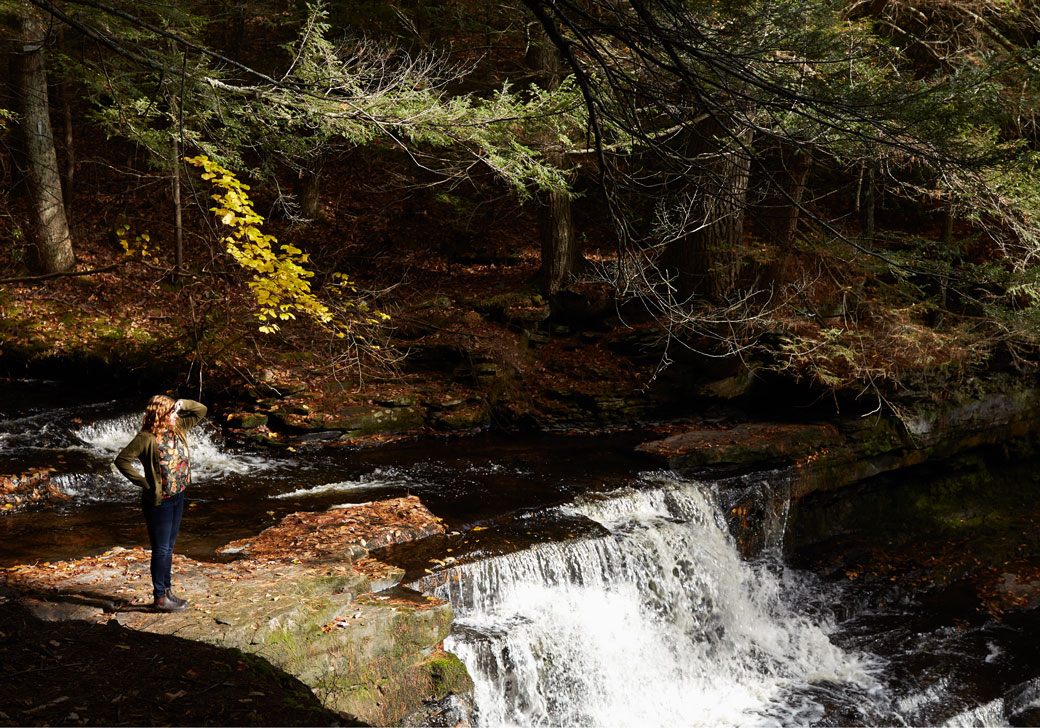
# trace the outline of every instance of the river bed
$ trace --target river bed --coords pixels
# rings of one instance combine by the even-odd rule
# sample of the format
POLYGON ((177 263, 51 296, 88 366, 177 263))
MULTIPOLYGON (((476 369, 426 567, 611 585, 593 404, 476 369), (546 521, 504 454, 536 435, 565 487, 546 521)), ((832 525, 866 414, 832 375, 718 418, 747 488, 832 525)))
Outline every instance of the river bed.
MULTIPOLYGON (((412 587, 450 599, 458 617, 447 647, 463 657, 476 683, 476 721, 481 725, 1006 725, 1027 723, 1040 703, 1037 609, 1023 609, 994 616, 982 608, 961 563, 955 579, 922 578, 923 544, 941 557, 945 530, 925 531, 920 520, 883 519, 887 509, 904 511, 897 497, 877 494, 918 492, 895 480, 864 493, 851 489, 841 509, 822 501, 789 514, 790 474, 782 470, 711 477, 652 470, 632 452, 640 433, 601 436, 496 435, 427 441, 363 451, 328 449, 274 451, 233 442, 211 423, 192 433, 194 480, 177 550, 196 559, 218 559, 217 546, 258 532, 291 512, 414 494, 446 522, 449 536, 382 555, 405 567, 412 587), (734 517, 754 505, 754 523, 734 517)), ((50 382, 0 382, 0 473, 48 466, 68 499, 49 508, 0 516, 0 565, 58 560, 148 543, 136 506, 137 490, 109 467, 113 456, 136 433, 144 398, 76 389, 50 382)), ((1010 538, 1031 522, 1039 504, 1020 464, 987 475, 986 510, 966 495, 966 519, 984 512, 976 538, 1010 538), (1014 494, 1004 504, 993 492, 1014 494)), ((984 558, 1008 558, 1008 548, 984 548, 967 539, 978 573, 1002 567, 984 558)), ((1011 547, 1015 558, 1029 558, 1037 546, 1028 538, 1011 547)), ((947 477, 922 472, 910 475, 927 496, 926 479, 947 477)))

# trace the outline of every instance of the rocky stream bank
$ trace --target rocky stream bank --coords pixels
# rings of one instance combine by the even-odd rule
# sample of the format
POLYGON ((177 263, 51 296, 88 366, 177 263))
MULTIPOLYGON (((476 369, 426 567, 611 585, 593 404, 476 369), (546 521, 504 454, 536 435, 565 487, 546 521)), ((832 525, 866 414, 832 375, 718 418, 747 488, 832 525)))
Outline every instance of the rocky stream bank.
MULTIPOLYGON (((176 651, 208 645, 246 660, 249 671, 287 676, 306 686, 317 700, 302 716, 304 724, 318 720, 375 725, 457 723, 472 685, 463 664, 440 647, 453 619, 449 604, 397 586, 404 572, 370 557, 373 549, 443 533, 443 525, 414 496, 318 513, 296 513, 252 539, 230 544, 221 551, 238 557, 227 563, 203 563, 177 555, 174 565, 176 591, 191 602, 187 611, 162 615, 151 611, 147 550, 115 548, 99 556, 64 562, 16 566, 3 572, 2 594, 5 610, 15 603, 43 622, 106 625, 114 638, 99 649, 129 650, 118 637, 130 631, 170 637, 166 649, 176 651)), ((126 681, 123 694, 129 700, 132 687, 175 709, 179 697, 220 687, 195 678, 207 665, 194 665, 195 675, 162 673, 157 663, 144 675, 112 674, 111 679, 126 681)), ((16 724, 32 724, 49 703, 29 690, 18 700, 5 704, 5 719, 16 724)), ((43 653, 30 673, 62 666, 43 653)), ((253 716, 261 725, 276 721, 280 714, 253 716)), ((79 712, 95 721, 100 709, 87 706, 79 712)), ((261 703, 255 689, 236 698, 261 703)), ((164 713, 163 721, 182 722, 164 713)), ((303 709, 298 690, 293 699, 303 709)))
MULTIPOLYGON (((214 563, 175 557, 176 586, 193 606, 185 613, 160 615, 148 610, 148 552, 142 549, 119 549, 73 561, 16 565, 1 573, 2 665, 13 688, 77 661, 65 656, 59 625, 79 639, 108 654, 153 649, 157 658, 137 668, 150 679, 166 680, 160 668, 170 651, 195 654, 206 664, 248 676, 237 681, 186 671, 149 698, 153 704, 135 711, 130 704, 150 689, 102 693, 105 706, 70 705, 15 690, 0 718, 7 723, 67 722, 142 723, 141 715, 166 723, 301 724, 454 725, 469 721, 472 683, 462 663, 442 647, 454 619, 450 605, 399 586, 404 570, 374 558, 372 551, 445 534, 444 525, 413 496, 321 512, 294 513, 259 535, 225 545, 214 563), (240 710, 216 714, 178 713, 179 702, 208 691, 228 693, 240 710), (42 635, 38 660, 20 664, 12 656, 29 635, 42 635), (139 641, 144 637, 161 641, 150 648, 139 641), (271 711, 274 702, 293 713, 271 711)), ((989 446, 1013 456, 1033 452, 1040 427, 1040 390, 1027 381, 995 378, 978 391, 900 407, 898 415, 758 420, 731 406, 721 416, 648 426, 638 452, 657 466, 712 475, 789 467, 792 477, 782 505, 791 504, 795 531, 790 546, 827 539, 842 501, 825 498, 892 473, 929 464, 953 463, 989 446)), ((427 394, 404 394, 336 411, 313 408, 299 392, 282 391, 251 411, 228 408, 214 416, 232 437, 252 439, 281 448, 379 445, 398 438, 452 433, 460 437, 489 425, 495 409, 486 400, 440 391, 427 394)), ((561 389, 568 427, 635 427, 636 415, 662 412, 649 394, 601 402, 590 394, 561 389)), ((1040 578, 1027 561, 1010 559, 981 586, 995 613, 1033 608, 1040 603, 1040 578)), ((51 505, 65 497, 46 467, 0 475, 0 513, 51 505)), ((765 521, 778 501, 744 499, 729 509, 730 527, 765 521)), ((935 580, 950 576, 914 563, 908 566, 935 580)))

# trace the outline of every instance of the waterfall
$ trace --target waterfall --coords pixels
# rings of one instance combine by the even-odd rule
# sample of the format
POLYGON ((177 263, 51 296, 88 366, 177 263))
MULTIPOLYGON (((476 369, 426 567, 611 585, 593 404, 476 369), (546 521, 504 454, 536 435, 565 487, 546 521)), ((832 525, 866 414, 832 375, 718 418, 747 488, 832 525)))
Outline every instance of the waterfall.
POLYGON ((721 516, 714 493, 706 485, 659 476, 639 487, 579 500, 563 509, 597 521, 609 531, 608 536, 553 543, 445 570, 423 580, 418 586, 450 600, 456 611, 456 627, 446 646, 464 661, 474 679, 477 719, 481 725, 730 725, 807 723, 823 713, 803 688, 816 682, 849 683, 866 690, 874 683, 866 658, 845 653, 828 641, 827 624, 811 618, 791 603, 798 590, 785 582, 783 570, 774 563, 743 561, 721 516))

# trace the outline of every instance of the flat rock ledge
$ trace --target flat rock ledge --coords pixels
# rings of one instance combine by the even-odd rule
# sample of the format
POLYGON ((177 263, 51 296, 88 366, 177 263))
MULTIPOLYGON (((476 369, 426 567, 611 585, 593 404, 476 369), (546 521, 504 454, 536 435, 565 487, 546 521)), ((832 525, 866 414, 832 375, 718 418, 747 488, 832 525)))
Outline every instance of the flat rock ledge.
POLYGON ((637 451, 668 467, 697 469, 718 466, 763 468, 783 463, 794 465, 792 495, 795 500, 815 491, 836 489, 873 476, 934 460, 940 460, 976 447, 1030 438, 1040 431, 1040 390, 1024 384, 1019 388, 972 398, 918 406, 902 412, 900 416, 876 416, 823 423, 758 422, 741 424, 728 428, 695 428, 637 446, 637 451))
POLYGON ((228 544, 222 551, 241 554, 239 559, 225 564, 200 562, 176 554, 174 561, 174 592, 191 602, 187 611, 161 615, 150 610, 149 550, 115 548, 103 554, 72 561, 10 567, 0 578, 0 595, 18 602, 46 621, 83 620, 100 624, 114 621, 130 629, 193 640, 254 655, 308 684, 324 706, 341 714, 347 724, 358 720, 371 725, 422 724, 433 712, 441 716, 450 705, 463 723, 469 718, 457 705, 466 703, 473 684, 460 660, 442 648, 454 616, 449 603, 396 586, 404 572, 368 556, 371 549, 443 533, 443 525, 413 496, 313 513, 293 513, 254 538, 228 544))

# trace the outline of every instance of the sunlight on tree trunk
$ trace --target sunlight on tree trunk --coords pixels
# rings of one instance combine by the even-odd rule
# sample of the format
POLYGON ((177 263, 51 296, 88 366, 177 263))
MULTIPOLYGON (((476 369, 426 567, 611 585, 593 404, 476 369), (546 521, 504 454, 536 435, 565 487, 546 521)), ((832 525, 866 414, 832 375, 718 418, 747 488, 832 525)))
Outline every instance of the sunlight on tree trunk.
POLYGON ((173 275, 174 283, 178 280, 179 276, 183 273, 184 259, 183 230, 181 186, 181 174, 180 170, 181 160, 181 152, 179 140, 175 136, 172 141, 171 172, 172 193, 174 209, 174 227, 175 243, 174 247, 175 257, 175 269, 173 275))

